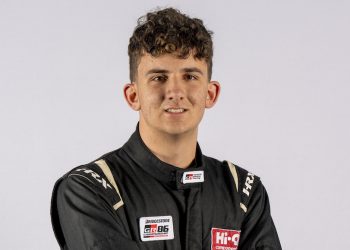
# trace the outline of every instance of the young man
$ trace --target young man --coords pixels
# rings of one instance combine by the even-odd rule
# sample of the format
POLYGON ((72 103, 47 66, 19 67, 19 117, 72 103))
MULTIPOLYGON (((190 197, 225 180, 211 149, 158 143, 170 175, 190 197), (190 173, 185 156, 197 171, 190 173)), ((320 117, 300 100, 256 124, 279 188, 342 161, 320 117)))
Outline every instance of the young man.
POLYGON ((281 246, 270 213, 268 196, 258 177, 229 162, 221 162, 203 155, 197 142, 198 127, 206 108, 211 108, 217 100, 220 90, 219 82, 211 81, 212 59, 212 45, 211 32, 207 31, 200 19, 192 19, 172 8, 168 8, 148 14, 140 20, 129 43, 130 70, 131 83, 124 87, 125 99, 132 109, 139 112, 139 123, 134 133, 126 144, 118 150, 111 152, 88 164, 75 168, 57 181, 53 192, 51 213, 53 227, 61 249, 82 250, 86 249, 177 250, 225 249, 230 250, 280 250, 281 246))

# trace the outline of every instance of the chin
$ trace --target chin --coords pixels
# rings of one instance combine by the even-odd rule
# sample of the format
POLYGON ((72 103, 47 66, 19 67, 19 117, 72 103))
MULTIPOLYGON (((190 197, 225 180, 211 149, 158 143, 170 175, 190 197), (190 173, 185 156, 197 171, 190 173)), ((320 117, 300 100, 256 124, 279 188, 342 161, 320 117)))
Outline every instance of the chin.
POLYGON ((194 128, 182 125, 174 124, 175 125, 166 126, 165 128, 161 129, 166 133, 170 135, 177 136, 179 136, 193 132, 195 132, 195 130, 194 128))

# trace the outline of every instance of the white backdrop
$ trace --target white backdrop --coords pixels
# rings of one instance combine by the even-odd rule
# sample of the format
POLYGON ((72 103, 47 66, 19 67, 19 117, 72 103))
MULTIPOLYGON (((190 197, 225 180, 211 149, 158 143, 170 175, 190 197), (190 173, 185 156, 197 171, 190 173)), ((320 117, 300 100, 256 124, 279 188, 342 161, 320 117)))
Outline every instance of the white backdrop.
POLYGON ((192 16, 202 18, 209 29, 214 31, 214 63, 213 78, 222 83, 222 94, 217 106, 207 112, 201 126, 199 140, 205 154, 221 159, 228 159, 260 176, 269 193, 273 216, 283 247, 288 250, 350 249, 350 215, 349 186, 346 180, 349 173, 350 151, 350 33, 350 2, 345 0, 245 1, 133 1, 66 1, 34 0, 28 1, 0 0, 0 110, 1 114, 0 147, 1 156, 0 207, 0 235, 1 249, 45 250, 58 248, 50 225, 49 204, 54 181, 72 167, 88 162, 122 145, 136 127, 137 113, 131 111, 122 99, 122 85, 128 82, 127 44, 138 17, 157 6, 173 6, 192 16))

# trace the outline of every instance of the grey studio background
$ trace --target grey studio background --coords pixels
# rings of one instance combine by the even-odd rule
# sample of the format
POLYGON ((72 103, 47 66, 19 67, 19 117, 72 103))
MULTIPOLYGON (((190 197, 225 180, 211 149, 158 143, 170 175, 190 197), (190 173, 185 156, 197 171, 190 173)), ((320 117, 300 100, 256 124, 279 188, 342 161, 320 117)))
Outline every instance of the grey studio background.
POLYGON ((269 193, 273 216, 283 247, 288 250, 350 249, 350 207, 348 182, 350 155, 350 111, 350 52, 349 45, 350 1, 312 1, 308 0, 286 1, 80 1, 30 1, 0 0, 0 110, 1 114, 0 147, 1 157, 0 180, 0 233, 1 249, 17 249, 33 250, 59 249, 50 225, 49 210, 51 191, 55 180, 73 167, 90 161, 121 146, 135 129, 138 115, 127 107, 122 95, 122 87, 128 80, 127 44, 138 17, 158 6, 173 6, 192 16, 202 18, 208 28, 214 31, 214 61, 213 78, 222 82, 222 92, 217 106, 207 112, 200 129, 199 140, 204 153, 222 160, 228 159, 260 176, 269 193))

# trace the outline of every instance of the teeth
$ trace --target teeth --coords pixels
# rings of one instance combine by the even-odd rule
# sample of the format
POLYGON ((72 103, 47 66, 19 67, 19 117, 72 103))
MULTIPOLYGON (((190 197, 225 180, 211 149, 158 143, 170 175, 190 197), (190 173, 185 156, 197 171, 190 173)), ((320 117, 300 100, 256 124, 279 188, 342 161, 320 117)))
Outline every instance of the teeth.
POLYGON ((184 112, 184 109, 180 108, 170 108, 172 109, 168 109, 165 111, 172 113, 180 113, 184 112))

